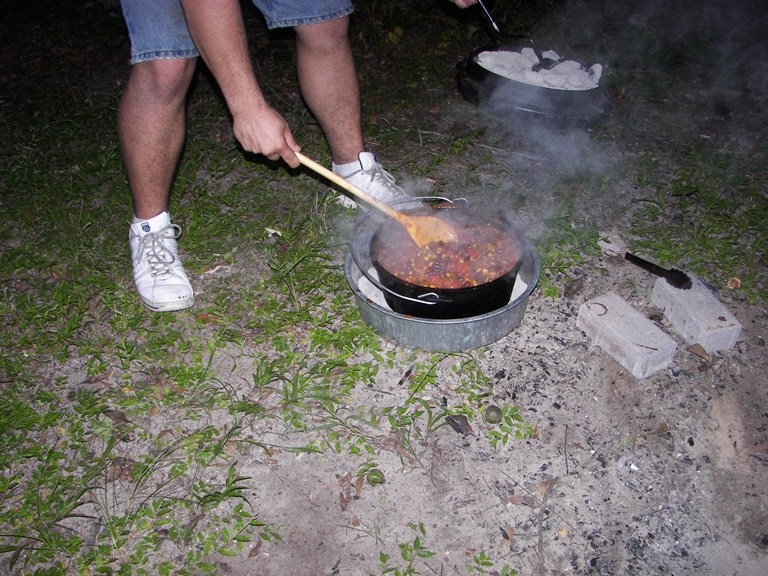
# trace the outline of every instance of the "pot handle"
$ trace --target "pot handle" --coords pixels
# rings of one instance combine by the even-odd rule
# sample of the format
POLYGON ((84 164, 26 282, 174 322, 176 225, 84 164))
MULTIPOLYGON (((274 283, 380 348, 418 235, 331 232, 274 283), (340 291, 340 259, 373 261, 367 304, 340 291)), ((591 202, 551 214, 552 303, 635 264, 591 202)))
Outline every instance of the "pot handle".
POLYGON ((392 295, 400 299, 420 304, 433 305, 440 303, 445 303, 449 301, 441 300, 439 294, 432 292, 422 294, 415 298, 411 297, 405 296, 383 285, 379 279, 368 271, 360 269, 361 273, 373 284, 379 289, 392 295))

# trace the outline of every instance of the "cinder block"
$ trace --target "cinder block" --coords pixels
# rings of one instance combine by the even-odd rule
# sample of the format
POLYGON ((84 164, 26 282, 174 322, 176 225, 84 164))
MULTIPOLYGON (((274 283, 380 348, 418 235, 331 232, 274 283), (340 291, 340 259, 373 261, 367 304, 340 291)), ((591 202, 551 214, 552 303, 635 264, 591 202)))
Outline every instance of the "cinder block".
POLYGON ((581 329, 601 348, 638 379, 644 378, 666 367, 671 363, 677 348, 676 342, 642 314, 615 293, 610 292, 582 304, 577 319, 577 326, 581 329))
POLYGON ((732 348, 736 343, 742 331, 742 325, 725 307, 711 290, 696 276, 689 274, 693 286, 687 290, 677 289, 670 285, 662 278, 657 279, 652 292, 652 303, 663 310, 664 314, 676 331, 690 344, 698 344, 711 353, 732 348))

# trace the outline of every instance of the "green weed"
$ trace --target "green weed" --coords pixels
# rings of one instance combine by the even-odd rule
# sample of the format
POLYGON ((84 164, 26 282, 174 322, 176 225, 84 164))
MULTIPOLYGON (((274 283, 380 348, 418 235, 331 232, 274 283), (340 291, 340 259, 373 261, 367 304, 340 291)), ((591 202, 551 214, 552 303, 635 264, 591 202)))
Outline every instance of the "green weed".
POLYGON ((417 561, 429 558, 436 554, 424 546, 422 541, 426 536, 426 530, 423 523, 412 523, 408 525, 415 533, 414 540, 398 543, 401 559, 406 564, 399 566, 392 564, 389 556, 383 552, 380 553, 379 559, 382 575, 389 574, 393 576, 412 576, 421 574, 416 566, 417 561))

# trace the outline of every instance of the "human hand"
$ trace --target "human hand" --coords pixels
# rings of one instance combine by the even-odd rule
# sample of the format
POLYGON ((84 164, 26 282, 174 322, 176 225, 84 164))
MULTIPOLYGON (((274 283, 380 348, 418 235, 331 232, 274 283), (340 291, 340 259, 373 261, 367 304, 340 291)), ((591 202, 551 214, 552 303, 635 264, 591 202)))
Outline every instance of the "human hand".
POLYGON ((460 8, 466 8, 475 4, 477 4, 478 0, 452 0, 455 5, 460 8))
POLYGON ((234 134, 244 149, 255 154, 260 154, 274 161, 282 158, 290 167, 295 168, 300 164, 295 152, 300 150, 300 146, 296 142, 286 120, 273 108, 265 103, 261 106, 249 108, 247 112, 234 116, 233 127, 234 134))

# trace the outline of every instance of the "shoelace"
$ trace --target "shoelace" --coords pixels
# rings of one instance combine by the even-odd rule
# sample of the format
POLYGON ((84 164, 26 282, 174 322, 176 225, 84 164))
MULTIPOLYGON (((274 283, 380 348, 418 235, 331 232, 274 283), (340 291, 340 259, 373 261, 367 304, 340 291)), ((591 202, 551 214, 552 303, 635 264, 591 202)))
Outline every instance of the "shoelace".
POLYGON ((394 197, 401 197, 405 196, 404 191, 397 186, 395 178, 377 162, 376 162, 370 170, 361 170, 361 173, 370 175, 370 183, 374 183, 377 179, 390 190, 394 197))
POLYGON ((171 250, 166 246, 164 241, 167 239, 177 240, 181 235, 181 228, 175 224, 170 224, 156 232, 151 232, 142 237, 139 248, 139 254, 146 255, 150 268, 150 275, 155 276, 171 273, 171 265, 176 261, 176 257, 171 250), (172 235, 163 234, 168 230, 172 230, 172 235))

